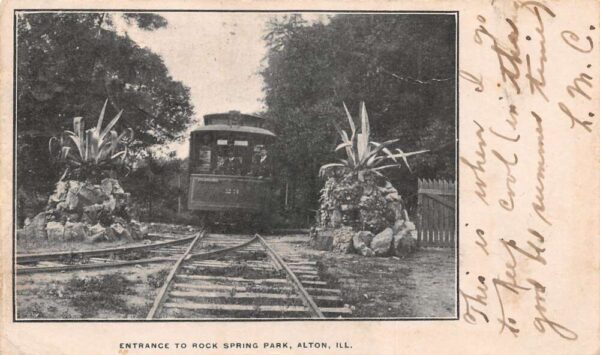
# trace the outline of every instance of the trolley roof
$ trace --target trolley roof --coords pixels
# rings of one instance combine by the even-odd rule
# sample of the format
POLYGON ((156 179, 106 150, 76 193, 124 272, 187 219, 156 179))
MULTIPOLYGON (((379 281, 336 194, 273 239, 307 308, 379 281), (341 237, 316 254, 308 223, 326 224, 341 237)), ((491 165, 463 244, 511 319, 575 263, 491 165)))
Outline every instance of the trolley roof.
POLYGON ((254 115, 242 114, 238 111, 231 111, 227 113, 223 113, 209 114, 204 116, 204 125, 191 132, 212 132, 219 131, 245 133, 263 135, 275 137, 276 135, 269 130, 263 127, 265 124, 265 119, 254 115))
POLYGON ((197 132, 222 131, 233 132, 265 135, 275 137, 276 135, 270 131, 266 129, 254 127, 244 126, 239 126, 219 124, 214 124, 216 125, 203 126, 196 129, 191 133, 195 133, 197 132))

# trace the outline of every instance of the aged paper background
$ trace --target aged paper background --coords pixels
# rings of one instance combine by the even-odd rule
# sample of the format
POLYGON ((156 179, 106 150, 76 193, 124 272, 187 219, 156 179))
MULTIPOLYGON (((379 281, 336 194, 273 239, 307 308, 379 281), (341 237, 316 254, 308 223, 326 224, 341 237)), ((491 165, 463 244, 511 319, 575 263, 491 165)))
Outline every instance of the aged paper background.
MULTIPOLYGON (((103 354, 128 353, 119 349, 120 342, 250 342, 285 341, 293 343, 305 341, 348 342, 352 349, 234 350, 169 350, 176 353, 299 354, 600 354, 600 81, 600 1, 458 1, 323 1, 287 2, 233 1, 161 2, 143 1, 61 2, 23 1, 2 3, 1 156, 1 271, 1 354, 103 354), (12 138, 13 8, 104 8, 254 9, 403 10, 450 10, 459 12, 459 67, 461 71, 459 108, 460 266, 460 321, 197 322, 163 323, 12 323, 12 138)), ((130 354, 157 353, 150 350, 128 350, 130 354)))

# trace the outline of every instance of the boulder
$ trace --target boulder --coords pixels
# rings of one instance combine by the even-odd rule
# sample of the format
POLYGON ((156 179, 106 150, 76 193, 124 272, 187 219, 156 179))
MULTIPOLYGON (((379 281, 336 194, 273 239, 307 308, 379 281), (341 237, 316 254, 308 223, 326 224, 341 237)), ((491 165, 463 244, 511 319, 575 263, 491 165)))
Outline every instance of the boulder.
POLYGON ((371 257, 375 256, 375 252, 370 248, 365 246, 359 250, 358 251, 359 254, 366 257, 371 257))
POLYGON ((18 234, 18 238, 35 239, 47 239, 46 224, 46 212, 41 212, 32 219, 18 234))
POLYGON ((129 210, 130 195, 124 191, 116 179, 106 178, 98 184, 73 180, 60 181, 55 186, 53 193, 48 199, 46 211, 35 218, 28 221, 27 225, 17 233, 19 238, 47 238, 61 241, 82 240, 93 242, 122 239, 129 240, 142 240, 148 231, 139 223, 130 223, 129 210))
POLYGON ((55 210, 58 211, 66 211, 68 208, 67 202, 65 201, 63 201, 56 204, 55 210))
POLYGON ((116 200, 112 195, 108 195, 108 199, 104 201, 102 205, 104 210, 109 211, 107 212, 112 212, 115 210, 117 201, 116 200))
POLYGON ((112 193, 115 194, 124 194, 129 195, 129 193, 125 193, 118 180, 114 179, 112 179, 112 184, 113 188, 112 193))
POLYGON ((350 227, 343 227, 334 230, 332 236, 332 251, 342 253, 350 253, 352 250, 352 240, 355 233, 350 227))
POLYGON ((113 223, 110 227, 110 228, 114 233, 115 239, 126 239, 124 240, 132 241, 133 239, 130 233, 125 227, 122 223, 116 222, 118 223, 113 223))
POLYGON ((77 213, 70 213, 68 214, 67 215, 67 220, 71 222, 79 222, 80 220, 81 219, 79 214, 77 213))
POLYGON ((95 205, 90 205, 86 206, 83 210, 84 212, 83 216, 85 221, 86 221, 90 224, 95 224, 99 221, 101 210, 102 212, 104 208, 102 204, 93 204, 95 205))
POLYGON ((378 188, 379 190, 384 196, 390 194, 397 194, 397 191, 389 181, 385 181, 385 185, 383 186, 378 188))
POLYGON ((386 228, 380 233, 376 235, 373 239, 371 243, 371 248, 377 256, 383 256, 388 255, 392 246, 393 238, 393 230, 390 228, 386 228))
POLYGON ((114 179, 106 178, 101 181, 101 188, 103 191, 105 195, 111 195, 113 191, 114 182, 115 180, 114 179))
POLYGON ((360 231, 355 234, 353 238, 353 246, 356 252, 360 255, 370 257, 375 255, 374 251, 369 247, 374 237, 373 233, 369 231, 360 231))
POLYGON ((71 222, 67 221, 64 226, 64 241, 81 241, 87 239, 87 226, 83 223, 75 222, 71 222))
POLYGON ((417 241, 410 237, 406 237, 399 238, 394 240, 394 254, 397 256, 405 256, 410 254, 417 249, 417 241))
POLYGON ((97 185, 89 184, 84 184, 78 189, 77 194, 78 198, 83 205, 86 206, 101 204, 104 200, 108 198, 104 193, 101 187, 97 185))
POLYGON ((396 192, 394 192, 387 194, 385 197, 386 201, 395 202, 397 202, 401 200, 401 199, 400 195, 396 192))
POLYGON ((46 224, 47 239, 51 241, 64 241, 65 232, 65 228, 64 225, 59 222, 53 221, 51 221, 46 224))
POLYGON ((373 233, 369 231, 359 231, 354 235, 353 240, 353 246, 358 252, 358 250, 363 248, 364 247, 369 247, 374 237, 373 233))
POLYGON ((77 210, 79 206, 79 200, 77 190, 73 189, 70 189, 66 195, 66 200, 65 198, 64 204, 66 204, 66 209, 73 211, 77 210))
POLYGON ((380 192, 384 197, 387 202, 397 202, 401 201, 401 197, 398 193, 397 191, 389 181, 385 181, 385 186, 381 187, 378 188, 380 192))
POLYGON ((393 245, 393 250, 395 255, 400 256, 404 256, 409 254, 415 251, 417 247, 417 231, 415 226, 413 222, 408 221, 404 221, 399 228, 399 230, 394 234, 393 245))
POLYGON ((58 203, 64 200, 67 193, 69 187, 68 182, 64 181, 59 181, 56 185, 55 189, 53 193, 49 198, 49 203, 58 203))
POLYGON ((396 219, 393 226, 392 225, 393 234, 396 235, 404 226, 405 221, 402 219, 396 219))
POLYGON ((119 239, 114 229, 110 227, 106 228, 105 229, 105 240, 111 242, 115 241, 119 239))
POLYGON ((394 221, 398 222, 399 221, 403 222, 405 220, 404 209, 401 202, 399 201, 394 201, 388 204, 389 207, 393 213, 394 217, 394 221))
POLYGON ((88 233, 88 241, 93 242, 106 241, 107 239, 106 228, 97 223, 89 228, 88 233))
POLYGON ((40 213, 34 217, 31 223, 28 227, 30 227, 33 229, 35 238, 41 238, 46 239, 47 237, 46 226, 46 212, 42 212, 40 213))
POLYGON ((116 205, 115 209, 118 210, 122 210, 127 209, 130 204, 130 194, 128 193, 114 193, 113 196, 115 197, 116 201, 116 205))
POLYGON ((125 229, 122 225, 121 223, 115 223, 111 225, 111 229, 117 234, 122 234, 125 229))
POLYGON ((147 235, 148 233, 148 229, 140 223, 134 220, 132 220, 129 225, 130 227, 131 237, 135 240, 140 240, 144 239, 147 235))

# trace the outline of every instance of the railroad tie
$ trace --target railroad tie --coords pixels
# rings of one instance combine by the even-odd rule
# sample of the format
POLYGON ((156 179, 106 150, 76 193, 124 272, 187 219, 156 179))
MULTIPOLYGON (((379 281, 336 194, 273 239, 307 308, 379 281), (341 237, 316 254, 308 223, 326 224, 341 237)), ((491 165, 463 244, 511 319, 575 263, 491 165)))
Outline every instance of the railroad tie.
POLYGON ((212 234, 187 249, 172 247, 166 251, 178 251, 183 254, 174 267, 156 299, 148 319, 159 317, 169 319, 189 318, 194 319, 215 318, 268 318, 345 317, 351 315, 351 309, 345 306, 340 290, 329 287, 327 282, 320 280, 316 262, 302 259, 292 253, 287 253, 282 256, 257 234, 254 238, 232 237, 212 234))

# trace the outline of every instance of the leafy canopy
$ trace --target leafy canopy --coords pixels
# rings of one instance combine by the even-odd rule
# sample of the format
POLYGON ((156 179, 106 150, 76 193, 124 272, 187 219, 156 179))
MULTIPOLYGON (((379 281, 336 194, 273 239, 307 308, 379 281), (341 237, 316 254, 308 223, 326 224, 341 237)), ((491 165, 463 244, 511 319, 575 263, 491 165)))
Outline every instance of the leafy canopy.
POLYGON ((334 149, 339 143, 332 117, 341 125, 346 120, 342 102, 354 103, 348 107, 351 112, 359 110, 358 103, 363 100, 369 106, 370 136, 377 143, 400 138, 403 150, 412 151, 432 149, 431 153, 416 155, 411 161, 412 174, 406 169, 390 169, 385 172, 405 197, 413 194, 417 178, 453 178, 455 169, 455 36, 456 20, 453 15, 377 14, 341 14, 330 17, 326 22, 309 23, 297 14, 271 20, 269 31, 265 37, 268 47, 265 67, 263 71, 266 113, 273 121, 279 138, 273 151, 273 158, 288 183, 289 199, 300 209, 315 209, 318 205, 317 196, 322 184, 316 173, 323 164, 335 161, 334 149))
POLYGON ((50 165, 48 153, 48 139, 70 128, 73 117, 82 117, 81 126, 94 127, 97 116, 88 114, 100 111, 107 97, 106 114, 113 116, 122 110, 124 117, 114 124, 117 131, 132 129, 135 133, 135 140, 129 145, 132 151, 139 152, 150 146, 165 143, 181 137, 192 120, 193 114, 189 88, 171 77, 161 57, 131 40, 126 32, 118 31, 115 20, 120 17, 133 26, 149 31, 156 31, 168 26, 167 21, 159 15, 148 13, 105 13, 97 12, 81 13, 58 12, 54 13, 19 13, 17 18, 17 93, 18 185, 42 192, 49 191, 62 172, 50 165))

